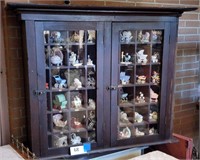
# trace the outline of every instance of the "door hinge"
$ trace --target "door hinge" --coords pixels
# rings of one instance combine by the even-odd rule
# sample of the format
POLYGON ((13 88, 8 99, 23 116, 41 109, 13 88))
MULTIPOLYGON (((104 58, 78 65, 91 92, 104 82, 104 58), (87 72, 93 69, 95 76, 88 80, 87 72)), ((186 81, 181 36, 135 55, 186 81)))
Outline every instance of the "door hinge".
POLYGON ((33 92, 35 96, 39 96, 42 95, 46 93, 46 91, 42 90, 34 90, 34 92, 33 92))

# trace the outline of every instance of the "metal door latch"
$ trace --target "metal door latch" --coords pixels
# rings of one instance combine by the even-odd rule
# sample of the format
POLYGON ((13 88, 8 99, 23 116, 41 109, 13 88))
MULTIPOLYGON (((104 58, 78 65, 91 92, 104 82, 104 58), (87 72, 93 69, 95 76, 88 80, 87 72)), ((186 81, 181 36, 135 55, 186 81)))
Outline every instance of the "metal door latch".
POLYGON ((46 93, 46 91, 42 90, 34 90, 34 95, 37 96, 41 95, 46 93))
POLYGON ((117 90, 119 88, 116 86, 109 86, 105 88, 108 90, 117 90))

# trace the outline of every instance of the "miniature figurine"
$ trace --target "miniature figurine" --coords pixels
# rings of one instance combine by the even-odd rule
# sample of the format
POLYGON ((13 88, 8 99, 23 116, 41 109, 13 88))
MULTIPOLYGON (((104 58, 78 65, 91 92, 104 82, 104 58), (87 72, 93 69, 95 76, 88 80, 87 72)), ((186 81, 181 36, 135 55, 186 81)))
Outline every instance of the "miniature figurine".
POLYGON ((123 93, 121 96, 121 102, 123 103, 128 102, 128 93, 123 93))
POLYGON ((129 138, 131 137, 131 132, 129 128, 127 127, 126 127, 121 131, 119 133, 119 137, 120 139, 129 138))
POLYGON ((141 33, 143 32, 141 30, 138 34, 138 41, 142 43, 148 43, 150 40, 150 33, 149 32, 145 32, 145 34, 141 33))
POLYGON ((149 135, 153 135, 157 133, 157 131, 158 130, 154 129, 154 127, 153 127, 149 129, 149 135))
POLYGON ((94 80, 94 76, 93 78, 94 74, 94 72, 92 71, 88 71, 87 85, 87 86, 91 87, 95 87, 96 83, 95 78, 94 80), (92 75, 93 75, 93 76, 92 76, 92 75))
POLYGON ((130 62, 131 58, 132 57, 128 54, 130 53, 126 53, 124 56, 125 62, 130 62))
POLYGON ((131 55, 129 55, 129 53, 124 54, 124 51, 122 51, 121 54, 121 62, 122 64, 126 64, 127 65, 132 63, 131 60, 131 55))
POLYGON ((93 99, 89 99, 88 106, 90 108, 95 109, 96 107, 95 101, 93 99))
POLYGON ((73 42, 79 42, 80 38, 80 35, 76 32, 74 32, 72 36, 71 34, 70 41, 73 42))
POLYGON ((148 43, 150 39, 150 33, 149 32, 145 32, 144 36, 143 34, 142 42, 144 43, 148 43))
POLYGON ((153 102, 157 103, 158 101, 158 94, 156 93, 150 88, 150 98, 151 102, 153 102))
POLYGON ((89 113, 88 122, 88 129, 95 129, 96 126, 95 113, 94 111, 90 111, 89 113))
POLYGON ((152 39, 153 41, 157 41, 158 38, 157 33, 156 31, 152 31, 152 39))
POLYGON ((78 136, 74 133, 72 133, 71 136, 71 141, 72 145, 81 144, 81 140, 80 136, 78 136))
POLYGON ((55 100, 53 100, 55 110, 56 109, 62 109, 66 108, 67 102, 67 101, 64 94, 59 94, 55 96, 55 100))
POLYGON ((120 113, 120 121, 123 123, 129 123, 128 117, 126 113, 122 111, 120 113))
POLYGON ((95 30, 88 30, 88 42, 91 43, 95 42, 96 36, 95 37, 95 33, 96 35, 95 30))
POLYGON ((145 98, 143 93, 141 92, 139 92, 139 96, 136 97, 137 103, 145 103, 145 98))
POLYGON ((160 82, 160 80, 159 73, 155 71, 153 71, 153 75, 151 76, 152 78, 152 83, 157 84, 161 83, 160 82))
POLYGON ((155 51, 154 55, 151 56, 151 59, 152 63, 157 63, 158 61, 158 55, 160 55, 156 52, 155 51))
POLYGON ((141 30, 138 34, 138 41, 141 42, 143 37, 142 31, 141 30))
POLYGON ((75 96, 73 101, 72 102, 72 107, 74 107, 76 109, 80 109, 82 105, 81 99, 77 96, 75 96))
POLYGON ((125 75, 125 72, 120 72, 120 78, 122 85, 125 85, 129 83, 130 76, 125 75))
POLYGON ((87 82, 87 86, 94 87, 95 87, 96 83, 94 78, 92 77, 88 77, 87 82))
POLYGON ((53 122, 57 128, 58 127, 62 128, 65 127, 67 124, 67 120, 65 121, 60 120, 64 117, 60 114, 56 114, 54 115, 53 116, 53 122))
POLYGON ((131 42, 131 41, 133 37, 131 31, 125 31, 121 32, 120 36, 121 42, 126 42, 127 43, 131 42))
POLYGON ((147 56, 149 56, 144 54, 144 50, 140 50, 140 51, 136 53, 137 59, 137 63, 142 63, 146 64, 148 60, 147 61, 147 56))
POLYGON ((140 123, 143 121, 143 116, 137 112, 135 112, 135 122, 140 123))
POLYGON ((84 126, 80 123, 82 122, 79 122, 77 118, 73 117, 71 119, 71 127, 76 128, 74 129, 78 128, 82 128, 84 126))
POLYGON ((80 64, 76 54, 73 52, 71 52, 71 54, 69 58, 69 63, 74 66, 79 66, 83 64, 81 62, 80 64))
POLYGON ((91 59, 89 54, 88 56, 87 65, 94 65, 92 60, 91 59))
POLYGON ((158 113, 155 111, 149 114, 149 119, 153 121, 157 121, 158 117, 158 113))
POLYGON ((68 145, 67 138, 67 136, 62 136, 64 137, 57 138, 57 140, 55 142, 55 146, 58 147, 64 147, 68 145))
POLYGON ((144 136, 145 134, 145 133, 141 131, 137 128, 136 128, 135 132, 136 136, 144 136))
POLYGON ((140 76, 136 76, 137 78, 137 83, 142 84, 146 83, 146 76, 142 75, 140 76))
POLYGON ((162 38, 162 32, 160 31, 152 31, 152 39, 155 43, 155 41, 160 42, 161 42, 162 38))
POLYGON ((73 52, 71 52, 71 54, 69 58, 69 61, 72 65, 76 63, 76 54, 73 52))
POLYGON ((64 42, 64 40, 61 36, 61 33, 57 31, 53 31, 52 33, 51 31, 50 42, 53 43, 60 43, 64 42))
POLYGON ((62 65, 62 60, 59 56, 55 55, 51 57, 51 62, 52 64, 57 66, 62 65))
POLYGON ((50 59, 51 63, 54 65, 58 66, 62 65, 63 59, 63 54, 60 48, 59 47, 55 47, 53 48, 52 49, 52 54, 53 54, 50 59))
POLYGON ((74 85, 75 89, 83 88, 82 87, 82 82, 77 78, 75 78, 74 81, 74 85))
POLYGON ((90 132, 88 136, 88 142, 95 142, 96 140, 96 133, 94 132, 90 132))
POLYGON ((53 75, 52 82, 54 87, 57 88, 62 89, 63 88, 67 88, 67 80, 66 79, 62 79, 59 75, 53 75))

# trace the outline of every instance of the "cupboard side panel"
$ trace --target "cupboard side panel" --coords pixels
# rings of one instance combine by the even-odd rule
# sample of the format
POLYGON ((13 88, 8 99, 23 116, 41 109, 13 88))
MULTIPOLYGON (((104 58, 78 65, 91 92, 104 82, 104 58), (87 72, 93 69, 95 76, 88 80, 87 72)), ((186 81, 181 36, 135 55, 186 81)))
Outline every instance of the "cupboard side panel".
POLYGON ((32 152, 36 154, 36 155, 40 155, 40 149, 39 130, 39 114, 38 101, 37 96, 34 95, 34 90, 38 89, 37 88, 37 73, 36 52, 36 46, 35 41, 36 43, 35 36, 35 30, 34 21, 25 21, 24 34, 26 37, 24 43, 26 47, 26 52, 24 56, 25 69, 26 75, 26 84, 25 82, 26 88, 26 101, 28 125, 28 139, 32 152))
POLYGON ((177 34, 178 28, 178 17, 176 23, 170 23, 170 32, 169 47, 170 49, 168 57, 169 57, 168 66, 168 78, 169 76, 167 90, 169 94, 168 96, 168 100, 166 106, 166 120, 165 118, 166 124, 166 138, 172 138, 171 132, 172 134, 173 130, 173 115, 174 97, 174 85, 175 71, 175 67, 176 51, 176 47, 178 32, 177 34))
MULTIPOLYGON (((38 86, 37 90, 41 91, 45 91, 46 76, 45 69, 45 57, 44 50, 43 45, 44 47, 43 30, 44 30, 43 23, 41 22, 35 22, 36 38, 36 53, 34 53, 38 56, 36 56, 37 62, 37 80, 38 86)), ((47 126, 45 120, 47 121, 46 107, 47 105, 46 97, 46 93, 45 93, 38 96, 38 100, 39 122, 40 141, 43 142, 39 145, 41 145, 41 155, 47 155, 48 142, 47 141, 47 126)))

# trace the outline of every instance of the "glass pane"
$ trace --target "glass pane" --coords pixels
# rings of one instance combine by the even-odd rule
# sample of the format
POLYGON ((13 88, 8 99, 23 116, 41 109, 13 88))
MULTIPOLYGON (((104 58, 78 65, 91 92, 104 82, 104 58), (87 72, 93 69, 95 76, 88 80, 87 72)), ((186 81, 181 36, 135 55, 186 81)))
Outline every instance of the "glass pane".
POLYGON ((97 59, 96 50, 96 30, 44 30, 44 49, 46 69, 46 82, 45 86, 46 90, 47 108, 47 117, 48 139, 50 148, 57 148, 80 144, 86 142, 96 142, 97 119, 96 114, 97 103, 96 92, 97 83, 96 70, 96 57, 97 59))
POLYGON ((123 30, 119 32, 119 54, 119 58, 118 66, 119 64, 118 83, 118 139, 124 139, 134 137, 149 135, 154 135, 159 134, 159 109, 160 101, 159 97, 161 90, 161 78, 163 51, 163 30, 147 30, 123 30))

